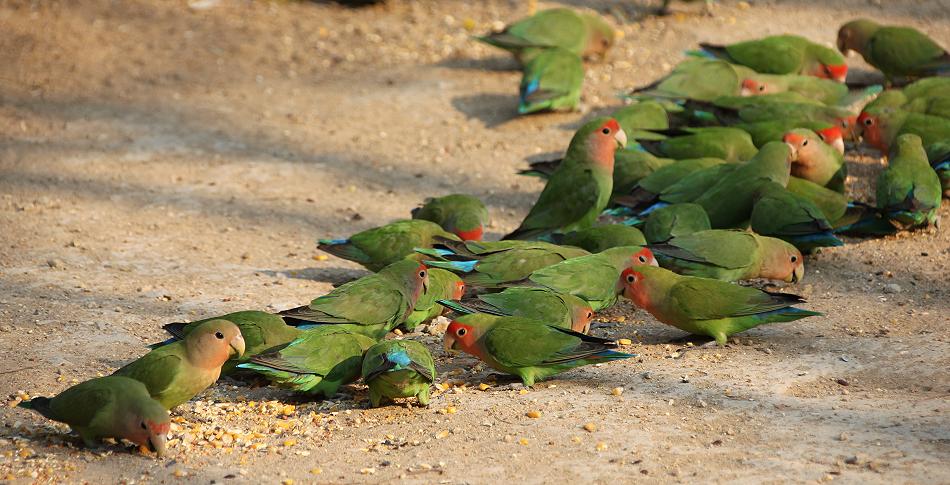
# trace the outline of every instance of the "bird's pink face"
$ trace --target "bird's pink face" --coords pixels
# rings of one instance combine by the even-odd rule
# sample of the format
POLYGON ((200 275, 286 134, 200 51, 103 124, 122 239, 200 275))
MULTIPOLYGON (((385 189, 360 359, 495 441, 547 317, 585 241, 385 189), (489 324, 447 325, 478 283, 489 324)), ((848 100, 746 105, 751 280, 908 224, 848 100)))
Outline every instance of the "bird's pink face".
POLYGON ((443 345, 446 351, 462 351, 476 356, 476 346, 477 336, 474 327, 456 321, 452 321, 447 328, 444 337, 443 345))
POLYGON ((456 300, 461 299, 464 295, 466 287, 463 281, 455 281, 454 286, 452 298, 456 300))
POLYGON ((752 79, 744 79, 741 84, 740 95, 746 97, 773 93, 774 89, 765 82, 752 79))
POLYGON ((641 308, 647 308, 649 301, 644 285, 645 281, 644 275, 633 268, 628 268, 621 273, 620 283, 623 288, 622 292, 623 296, 631 300, 637 306, 641 308))
POLYGON ((835 148, 839 153, 844 154, 845 148, 843 138, 843 134, 841 128, 837 126, 833 126, 816 131, 819 137, 827 144, 835 148))
POLYGON ((883 152, 887 152, 888 147, 881 130, 879 118, 866 112, 862 112, 858 118, 856 125, 861 131, 864 140, 869 144, 883 152))
POLYGON ((657 261, 652 251, 647 248, 643 248, 631 256, 631 260, 630 266, 633 267, 640 265, 659 266, 657 261))
POLYGON ((159 456, 163 456, 166 451, 166 444, 167 436, 170 431, 170 421, 166 419, 160 422, 156 422, 150 419, 142 419, 135 416, 130 416, 131 421, 125 424, 127 430, 122 437, 140 446, 148 448, 159 456))
POLYGON ((846 64, 832 65, 818 64, 814 70, 810 74, 816 77, 833 80, 842 83, 846 82, 848 67, 846 64))
POLYGON ((591 307, 584 305, 586 306, 579 307, 574 310, 572 321, 572 330, 585 334, 589 333, 590 327, 594 313, 591 307))
POLYGON ((588 146, 593 160, 597 161, 604 164, 609 164, 612 168, 615 151, 619 148, 623 148, 627 142, 627 138, 625 133, 616 120, 612 118, 608 120, 596 130, 592 132, 588 141, 588 146))
POLYGON ((814 144, 812 140, 800 134, 794 133, 788 133, 784 135, 783 140, 789 147, 792 153, 792 160, 802 162, 806 162, 814 152, 814 144))

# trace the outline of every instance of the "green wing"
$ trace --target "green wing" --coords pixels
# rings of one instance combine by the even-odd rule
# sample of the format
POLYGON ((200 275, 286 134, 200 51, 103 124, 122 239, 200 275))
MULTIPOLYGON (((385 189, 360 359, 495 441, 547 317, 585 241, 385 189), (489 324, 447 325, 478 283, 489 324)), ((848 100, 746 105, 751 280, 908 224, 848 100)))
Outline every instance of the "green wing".
POLYGON ((570 9, 552 9, 539 12, 532 16, 510 25, 504 33, 518 40, 512 42, 512 46, 517 48, 536 47, 561 47, 579 55, 583 52, 587 35, 587 26, 582 17, 570 9))
POLYGON ((520 95, 519 113, 530 113, 545 109, 573 109, 579 104, 581 87, 584 77, 583 64, 579 56, 575 54, 562 49, 548 49, 531 60, 525 67, 519 91, 520 95))
POLYGON ((289 315, 293 317, 318 323, 356 323, 364 325, 391 323, 405 315, 409 303, 401 291, 389 280, 373 276, 368 276, 341 286, 329 294, 315 299, 307 306, 289 315))
POLYGON ((105 382, 96 379, 70 388, 53 398, 50 403, 51 418, 75 426, 84 427, 90 425, 102 408, 114 403, 116 399, 114 388, 105 382))
POLYGON ((113 375, 125 376, 144 383, 151 396, 157 396, 167 391, 173 382, 177 373, 182 371, 182 366, 185 361, 183 357, 184 347, 184 342, 179 342, 156 349, 116 371, 113 375))
POLYGON ((604 351, 603 345, 606 340, 585 336, 567 329, 547 325, 540 322, 523 319, 509 321, 494 327, 483 336, 482 342, 486 350, 493 358, 504 366, 512 368, 560 364, 585 358, 604 351))
POLYGON ((687 277, 682 277, 681 281, 673 285, 668 295, 669 305, 691 319, 704 320, 725 318, 758 314, 790 306, 790 301, 797 298, 790 295, 786 297, 767 293, 760 290, 711 279, 687 277))
POLYGON ((729 46, 726 49, 729 55, 735 62, 749 67, 758 72, 778 74, 789 74, 799 72, 804 61, 805 45, 803 39, 792 36, 776 36, 763 39, 737 43, 729 46))
POLYGON ((871 39, 868 48, 868 59, 870 63, 888 75, 912 75, 925 73, 932 63, 946 55, 946 51, 924 34, 912 28, 902 27, 886 27, 878 30, 871 39))
POLYGON ((655 248, 657 253, 672 258, 695 263, 714 265, 722 268, 735 269, 748 267, 754 262, 757 256, 757 244, 754 236, 750 233, 744 231, 718 230, 711 230, 676 238, 665 244, 651 245, 651 249, 655 248))
POLYGON ((434 381, 436 377, 435 364, 430 352, 424 345, 416 341, 406 340, 400 341, 402 347, 406 350, 412 361, 411 367, 423 377, 430 382, 434 381))
POLYGON ((584 219, 594 219, 607 203, 612 187, 612 179, 595 174, 592 170, 581 167, 563 165, 560 169, 552 175, 539 197, 517 232, 523 231, 559 229, 576 223, 584 219))

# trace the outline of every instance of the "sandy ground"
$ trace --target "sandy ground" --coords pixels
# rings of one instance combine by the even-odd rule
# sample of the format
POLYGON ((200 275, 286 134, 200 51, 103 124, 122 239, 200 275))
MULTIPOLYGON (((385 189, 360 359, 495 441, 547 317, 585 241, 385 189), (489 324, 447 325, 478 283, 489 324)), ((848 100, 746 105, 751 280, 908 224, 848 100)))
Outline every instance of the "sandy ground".
MULTIPOLYGON (((830 44, 840 21, 860 14, 918 26, 950 46, 950 8, 944 1, 720 2, 712 17, 701 15, 701 5, 678 5, 676 15, 633 22, 649 3, 591 2, 621 25, 626 36, 605 63, 589 67, 582 113, 515 118, 517 74, 510 59, 468 38, 528 12, 522 2, 401 1, 355 11, 327 3, 195 2, 1 2, 0 16, 0 400, 14 405, 20 392, 51 395, 78 381, 110 372, 162 337, 161 324, 245 309, 283 309, 300 304, 366 271, 338 258, 316 259, 315 238, 344 236, 404 216, 426 196, 465 191, 485 198, 493 215, 492 238, 515 227, 542 185, 514 174, 525 156, 562 150, 583 119, 618 106, 614 93, 655 79, 699 40, 727 41, 793 31, 830 44)), ((858 241, 807 259, 807 277, 797 290, 824 316, 747 331, 725 348, 692 352, 672 360, 683 334, 624 304, 609 312, 597 334, 630 338, 640 358, 576 370, 527 390, 492 382, 488 373, 468 357, 444 358, 436 336, 416 335, 436 352, 443 387, 428 410, 393 406, 368 411, 365 389, 354 385, 332 402, 300 403, 282 391, 226 380, 179 410, 171 456, 158 460, 114 446, 85 451, 59 427, 19 408, 0 407, 0 482, 365 482, 400 479, 418 483, 568 482, 793 482, 950 483, 950 283, 950 232, 927 231, 882 240, 858 241)), ((864 197, 880 166, 878 157, 852 158, 852 188, 864 197)), ((940 219, 950 225, 946 202, 940 219)))

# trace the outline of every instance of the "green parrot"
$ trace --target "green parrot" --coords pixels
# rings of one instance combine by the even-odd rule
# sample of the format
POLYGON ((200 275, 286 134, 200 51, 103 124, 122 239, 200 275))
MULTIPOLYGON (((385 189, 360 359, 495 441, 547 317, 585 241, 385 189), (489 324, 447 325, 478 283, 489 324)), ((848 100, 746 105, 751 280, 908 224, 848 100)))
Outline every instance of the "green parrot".
POLYGON ((837 45, 840 52, 857 51, 867 63, 880 70, 890 82, 901 76, 914 78, 948 74, 950 70, 950 53, 925 34, 911 27, 884 26, 867 19, 857 19, 842 25, 838 32, 837 45))
POLYGON ((765 145, 753 159, 746 163, 737 167, 692 201, 705 208, 713 229, 738 227, 747 221, 751 213, 754 194, 762 184, 768 181, 776 182, 783 186, 787 185, 790 174, 790 148, 784 143, 772 142, 765 145))
POLYGON ((840 83, 845 83, 848 68, 842 55, 835 50, 810 41, 804 37, 793 35, 778 35, 726 45, 718 45, 706 43, 700 43, 703 55, 724 60, 750 68, 758 73, 777 74, 799 74, 834 80, 840 83))
POLYGON ((573 53, 561 48, 546 48, 525 64, 519 88, 519 99, 518 114, 526 114, 544 111, 573 111, 578 109, 584 77, 584 69, 582 59, 573 53))
POLYGON ((450 323, 443 338, 446 351, 460 350, 477 358, 496 370, 519 377, 525 386, 533 386, 535 382, 580 366, 633 357, 634 355, 615 351, 616 342, 579 333, 568 329, 521 317, 472 314, 460 317, 450 323))
POLYGON ((891 146, 896 138, 904 134, 914 134, 920 137, 925 147, 936 143, 950 140, 950 119, 931 115, 910 112, 899 109, 884 109, 872 112, 864 110, 857 119, 857 123, 862 132, 863 138, 865 142, 885 153, 891 151, 891 146))
POLYGON ((746 280, 760 278, 796 283, 804 277, 803 257, 797 248, 783 240, 764 236, 741 230, 723 230, 711 229, 673 238, 665 242, 653 244, 646 246, 652 251, 661 267, 669 269, 679 274, 729 281, 746 280))
POLYGON ((428 268, 423 264, 410 260, 400 260, 375 273, 337 287, 329 293, 312 300, 311 304, 279 312, 288 323, 304 329, 327 325, 337 326, 354 333, 359 333, 378 340, 388 332, 404 322, 411 314, 420 296, 428 292, 429 284, 428 268))
POLYGON ((850 91, 847 85, 833 80, 809 76, 790 74, 781 75, 756 73, 750 77, 743 79, 741 91, 742 96, 758 96, 782 93, 796 93, 807 99, 814 100, 826 105, 832 105, 847 106, 858 103, 867 98, 880 93, 884 88, 880 85, 872 85, 860 90, 850 91))
POLYGON ((107 376, 84 381, 69 388, 52 398, 38 397, 19 403, 18 407, 32 410, 49 419, 67 424, 79 435, 85 446, 92 448, 97 447, 102 438, 125 439, 138 445, 148 447, 160 457, 166 453, 166 438, 170 430, 170 420, 168 412, 162 405, 151 397, 144 384, 131 378, 115 376, 107 376))
POLYGON ((931 77, 918 80, 903 87, 900 91, 910 101, 920 98, 945 97, 950 96, 950 77, 931 77))
POLYGON ((152 350, 147 354, 117 370, 113 375, 131 378, 144 383, 151 396, 167 409, 171 409, 189 400, 213 384, 220 375, 222 367, 230 358, 243 356, 245 349, 245 342, 238 326, 228 320, 214 319, 199 324, 180 341, 152 350))
POLYGON ((594 311, 587 302, 576 296, 558 292, 545 288, 521 287, 512 287, 498 293, 487 293, 463 300, 449 301, 439 301, 445 306, 460 314, 484 313, 499 316, 516 316, 570 329, 585 334, 589 333, 594 311))
POLYGON ((646 240, 643 234, 639 229, 622 224, 608 224, 571 232, 557 239, 558 244, 579 247, 593 253, 598 253, 614 247, 625 246, 646 245, 646 240))
POLYGON ((465 284, 456 274, 446 270, 434 267, 429 269, 429 285, 428 290, 418 298, 412 312, 401 326, 411 332, 419 325, 429 321, 443 313, 444 307, 436 302, 441 299, 460 299, 465 293, 465 284))
POLYGON ((622 275, 623 296, 629 299, 637 306, 651 313, 657 320, 690 333, 712 337, 720 345, 725 345, 729 336, 767 323, 786 322, 822 314, 792 307, 805 301, 799 297, 791 294, 766 292, 752 287, 746 287, 719 280, 679 275, 666 269, 642 266, 625 270, 622 275))
POLYGON ((796 102, 764 101, 768 96, 743 97, 743 106, 735 107, 710 102, 687 101, 684 106, 685 110, 702 119, 714 119, 716 123, 727 126, 745 125, 754 123, 784 120, 793 120, 797 123, 808 121, 828 123, 839 127, 848 138, 857 139, 856 115, 848 108, 837 106, 828 106, 815 102, 796 102))
POLYGON ((845 193, 845 183, 847 176, 847 166, 844 161, 843 155, 830 145, 826 143, 814 132, 807 129, 799 128, 786 133, 782 140, 790 147, 792 152, 791 175, 810 181, 841 193, 845 193))
POLYGON ((763 185, 757 193, 750 219, 750 227, 757 234, 778 238, 791 244, 803 252, 811 252, 820 247, 840 246, 844 243, 833 234, 833 228, 823 212, 810 200, 789 190, 774 182, 770 182, 763 185))
POLYGON ((741 84, 742 79, 754 74, 753 70, 721 60, 697 58, 690 58, 681 62, 665 77, 649 85, 640 87, 633 90, 625 96, 635 99, 648 99, 652 98, 663 99, 689 99, 703 101, 711 101, 722 96, 731 96, 740 94, 741 84))
POLYGON ((449 241, 444 241, 431 250, 419 250, 423 253, 441 260, 426 260, 427 265, 463 274, 463 280, 468 284, 474 286, 493 286, 506 282, 522 280, 536 270, 573 258, 590 254, 588 251, 578 248, 558 245, 540 241, 519 241, 473 242, 458 243, 449 241))
POLYGON ((564 232, 591 227, 602 210, 606 207, 612 192, 612 180, 615 149, 626 144, 626 136, 617 121, 611 118, 597 118, 583 125, 572 139, 563 162, 551 176, 535 204, 519 227, 502 239, 535 239, 557 232, 564 232))
POLYGON ((638 246, 628 246, 608 249, 600 253, 575 258, 535 271, 523 282, 515 282, 508 286, 534 286, 546 288, 561 293, 570 294, 578 297, 590 304, 594 311, 600 311, 609 307, 616 303, 618 295, 617 290, 617 279, 624 268, 636 265, 657 265, 656 259, 649 249, 638 246))
POLYGON ((366 230, 353 235, 348 239, 323 239, 319 241, 318 249, 343 259, 357 262, 371 271, 379 271, 386 266, 414 255, 414 247, 430 247, 435 236, 458 240, 455 235, 445 231, 438 224, 426 220, 414 219, 397 221, 386 225, 366 230))
POLYGON ((643 233, 647 241, 652 244, 665 242, 673 238, 687 235, 697 232, 712 229, 707 214, 701 206, 691 203, 680 203, 661 207, 653 211, 647 216, 643 228, 643 233))
POLYGON ((806 180, 794 176, 790 177, 786 188, 790 192, 807 200, 813 204, 821 211, 825 218, 833 227, 837 227, 837 222, 843 218, 847 211, 849 201, 847 195, 827 188, 806 180))
POLYGON ((669 157, 678 160, 700 158, 717 158, 732 162, 750 160, 758 151, 748 133, 740 129, 729 127, 704 127, 702 128, 688 128, 667 133, 674 133, 678 135, 664 140, 638 140, 638 144, 643 149, 657 156, 669 157))
POLYGON ((428 407, 430 388, 436 377, 434 360, 426 347, 420 342, 409 340, 386 340, 376 344, 367 350, 362 363, 362 377, 369 389, 371 407, 379 407, 383 401, 398 398, 416 397, 420 405, 428 407))
POLYGON ((337 327, 320 327, 302 332, 301 336, 276 352, 254 356, 249 362, 241 364, 237 367, 257 372, 278 386, 312 396, 333 397, 341 386, 356 381, 359 377, 364 353, 377 342, 370 337, 356 333, 352 333, 337 327))
POLYGON ((245 352, 240 356, 231 357, 222 367, 222 374, 226 375, 233 371, 237 364, 248 361, 253 356, 270 351, 286 344, 299 337, 301 330, 287 324, 281 316, 261 311, 242 311, 204 319, 188 323, 180 322, 165 324, 162 328, 172 336, 164 342, 150 346, 155 349, 163 346, 183 339, 194 330, 206 322, 212 320, 224 320, 234 323, 239 328, 245 343, 245 352))
POLYGON ((817 133, 821 132, 822 130, 833 129, 837 130, 838 135, 837 140, 841 140, 841 151, 843 152, 844 146, 839 127, 831 123, 820 121, 797 120, 791 119, 776 119, 776 120, 752 122, 746 123, 738 123, 732 126, 743 130, 749 133, 756 147, 760 147, 769 142, 776 141, 782 141, 786 133, 795 129, 803 128, 811 130, 817 133))
POLYGON ((485 43, 509 51, 523 64, 527 63, 544 48, 559 47, 579 56, 587 58, 595 57, 603 58, 615 40, 616 32, 601 16, 592 13, 580 12, 565 8, 558 8, 541 11, 507 26, 503 31, 475 38, 485 43))
MULTIPOLYGON (((899 110, 945 118, 950 118, 950 87, 946 92, 934 95, 922 95, 911 98, 906 94, 906 90, 893 89, 884 92, 864 107, 863 111, 874 113, 885 112, 889 110, 899 110)), ((925 81, 938 78, 926 78, 920 81, 925 81)))
POLYGON ((483 202, 474 196, 462 194, 452 194, 447 196, 426 199, 422 206, 412 210, 412 219, 425 220, 438 224, 445 230, 454 234, 463 240, 481 240, 483 235, 485 226, 489 223, 489 213, 483 202))
POLYGON ((656 100, 646 99, 620 108, 614 111, 610 116, 617 120, 629 140, 658 138, 651 130, 664 130, 670 128, 670 114, 664 104, 656 100))
POLYGON ((877 207, 887 213, 891 221, 903 229, 908 229, 936 224, 938 211, 941 203, 942 190, 939 178, 930 165, 920 137, 911 133, 898 136, 888 160, 888 167, 878 176, 876 195, 877 207))
MULTIPOLYGON (((643 178, 657 170, 675 161, 670 158, 659 158, 649 152, 633 149, 619 150, 615 153, 615 159, 613 175, 613 195, 621 195, 628 192, 643 178)), ((535 176, 546 179, 555 171, 563 159, 551 159, 531 162, 528 169, 521 170, 517 173, 521 175, 535 176)))
POLYGON ((950 197, 950 140, 933 143, 927 146, 928 159, 941 182, 942 189, 945 197, 950 197))
MULTIPOLYGON (((662 167, 641 179, 625 196, 615 197, 614 202, 624 207, 645 209, 655 202, 666 189, 685 179, 695 172, 728 163, 724 160, 717 158, 699 158, 679 160, 662 167)), ((612 215, 624 215, 619 212, 612 215)))

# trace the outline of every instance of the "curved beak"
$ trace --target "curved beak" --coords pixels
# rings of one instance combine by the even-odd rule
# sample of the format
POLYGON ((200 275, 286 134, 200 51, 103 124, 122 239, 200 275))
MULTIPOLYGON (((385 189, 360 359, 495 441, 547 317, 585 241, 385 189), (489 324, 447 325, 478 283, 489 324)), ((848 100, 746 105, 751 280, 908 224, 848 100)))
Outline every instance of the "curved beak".
POLYGON ((620 147, 623 148, 626 146, 628 140, 626 134, 623 129, 619 130, 615 133, 615 138, 620 147))
POLYGON ((790 160, 797 160, 797 147, 800 143, 802 139, 802 136, 797 134, 792 133, 788 133, 783 137, 783 141, 786 143, 790 150, 790 160))
POLYGON ((843 138, 836 138, 832 143, 832 147, 836 149, 839 153, 843 155, 845 151, 845 146, 843 138))
POLYGON ((149 438, 148 446, 150 450, 156 453, 158 457, 163 457, 166 453, 167 450, 166 445, 166 435, 162 434, 152 434, 149 438))
POLYGON ((791 276, 791 283, 798 283, 803 280, 804 274, 804 266, 803 264, 796 267, 793 272, 791 276))
POLYGON ((445 335, 443 342, 443 347, 446 352, 452 353, 457 351, 456 347, 457 341, 453 336, 449 335, 445 335))
POLYGON ((238 333, 231 341, 230 344, 231 349, 233 349, 237 357, 242 357, 245 351, 245 341, 242 334, 238 333))

